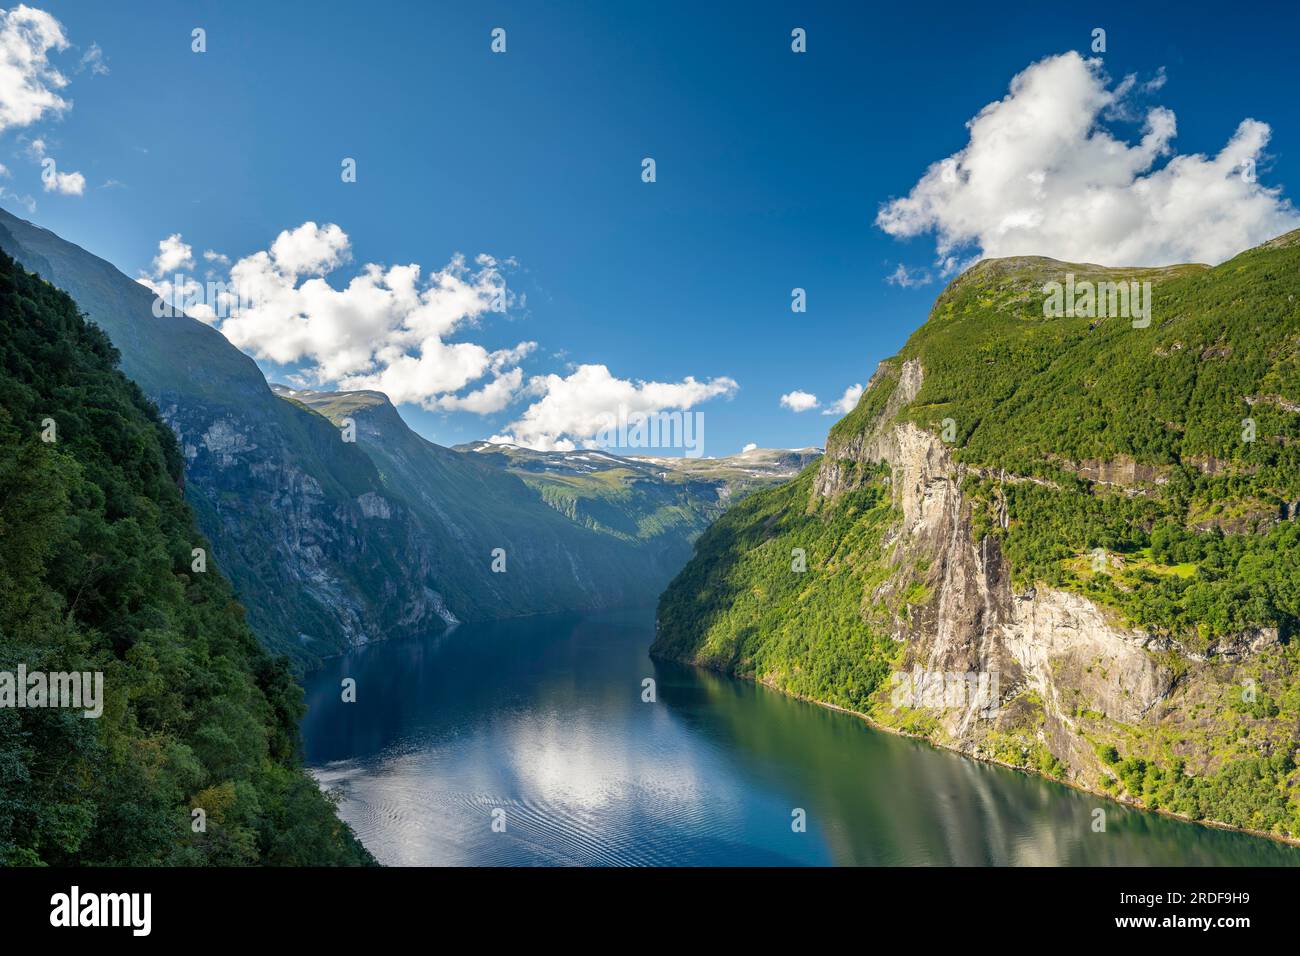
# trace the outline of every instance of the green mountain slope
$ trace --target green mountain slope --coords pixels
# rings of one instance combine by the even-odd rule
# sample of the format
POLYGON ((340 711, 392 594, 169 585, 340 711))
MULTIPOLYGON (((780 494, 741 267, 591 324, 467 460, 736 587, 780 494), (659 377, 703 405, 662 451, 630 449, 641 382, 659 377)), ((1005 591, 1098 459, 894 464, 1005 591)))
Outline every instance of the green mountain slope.
POLYGON ((978 756, 1052 774, 1084 787, 1173 812, 1292 837, 1300 835, 1300 789, 1295 760, 1300 741, 1300 686, 1294 637, 1300 610, 1300 395, 1300 234, 1292 233, 1219 265, 1124 271, 1031 258, 984 261, 954 281, 898 355, 882 363, 856 409, 832 428, 825 458, 797 481, 742 501, 699 540, 695 557, 661 599, 655 654, 707 664, 862 713, 875 721, 978 756), (1147 328, 1126 318, 1044 317, 1045 285, 1074 279, 1152 282, 1152 320, 1147 328), (791 570, 795 548, 805 551, 807 571, 791 570), (981 678, 998 687, 988 696, 969 691, 981 678))
POLYGON ((79 709, 0 707, 0 863, 57 865, 350 864, 370 861, 314 782, 296 763, 301 694, 284 667, 262 651, 219 570, 194 571, 193 549, 207 549, 181 493, 182 459, 172 435, 139 389, 114 368, 118 353, 99 329, 83 321, 73 300, 0 254, 0 672, 100 672, 103 676, 103 716, 87 719, 79 709), (203 809, 206 827, 195 832, 192 810, 203 809))
POLYGON ((731 504, 755 490, 786 481, 820 456, 820 449, 777 450, 757 449, 729 458, 670 458, 621 456, 602 450, 579 450, 571 452, 543 452, 511 445, 476 442, 455 448, 516 476, 551 506, 574 521, 605 535, 636 544, 665 575, 664 583, 689 560, 694 540, 731 504))

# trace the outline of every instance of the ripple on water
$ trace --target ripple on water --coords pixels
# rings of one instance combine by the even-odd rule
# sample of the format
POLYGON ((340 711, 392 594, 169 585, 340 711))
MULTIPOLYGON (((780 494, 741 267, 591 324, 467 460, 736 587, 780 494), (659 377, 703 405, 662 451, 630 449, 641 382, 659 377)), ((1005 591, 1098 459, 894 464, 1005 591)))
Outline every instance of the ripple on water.
POLYGON ((379 773, 373 764, 342 760, 313 770, 321 786, 341 793, 340 812, 359 838, 383 864, 450 865, 469 862, 480 865, 662 866, 705 861, 719 848, 733 844, 737 838, 733 813, 725 801, 703 802, 690 793, 675 792, 659 782, 612 781, 600 807, 594 808, 557 800, 437 787, 428 777, 406 776, 392 766, 379 773), (493 810, 505 810, 505 832, 492 832, 493 810))

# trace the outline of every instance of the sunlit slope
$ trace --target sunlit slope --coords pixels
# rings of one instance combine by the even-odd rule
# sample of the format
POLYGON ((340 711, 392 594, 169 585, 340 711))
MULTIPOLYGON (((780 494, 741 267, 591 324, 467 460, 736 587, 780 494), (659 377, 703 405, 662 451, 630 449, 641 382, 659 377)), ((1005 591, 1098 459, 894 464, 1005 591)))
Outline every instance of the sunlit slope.
POLYGON ((825 459, 791 484, 755 494, 722 517, 698 542, 696 556, 661 598, 656 654, 699 662, 853 710, 943 744, 1181 813, 1279 833, 1300 833, 1294 758, 1300 703, 1293 637, 1300 612, 1300 272, 1300 234, 1291 233, 1220 265, 1121 270, 1027 258, 984 261, 954 281, 898 355, 882 363, 856 409, 832 428, 825 459), (1132 315, 1044 315, 1046 285, 1075 282, 1150 282, 1150 323, 1132 315), (999 674, 1001 693, 996 719, 980 719, 968 703, 916 706, 894 693, 917 673, 999 674), (792 570, 802 549, 807 570, 792 570))

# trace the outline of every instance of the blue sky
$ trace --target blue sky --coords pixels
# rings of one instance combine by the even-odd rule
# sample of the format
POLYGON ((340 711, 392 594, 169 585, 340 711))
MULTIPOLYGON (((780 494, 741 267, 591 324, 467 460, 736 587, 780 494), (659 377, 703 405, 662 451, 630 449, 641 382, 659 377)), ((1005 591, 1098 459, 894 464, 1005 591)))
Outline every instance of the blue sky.
MULTIPOLYGON (((440 271, 460 252, 472 286, 476 255, 491 255, 513 298, 507 314, 484 311, 447 325, 442 342, 478 344, 483 371, 459 389, 400 406, 409 424, 441 444, 520 432, 528 408, 551 396, 531 424, 554 440, 581 440, 577 402, 608 403, 628 390, 650 404, 696 397, 706 420, 705 454, 820 444, 835 416, 821 413, 907 339, 954 270, 984 252, 1035 251, 1064 258, 1076 253, 1156 259, 1182 255, 1222 258, 1197 232, 1256 240, 1293 215, 1285 203, 1300 183, 1300 136, 1294 44, 1300 16, 1286 8, 1103 4, 1055 14, 1045 5, 738 3, 180 3, 47 2, 36 4, 59 21, 69 45, 48 58, 69 82, 57 92, 70 106, 0 129, 1 203, 108 259, 132 276, 150 272, 161 239, 179 233, 202 274, 206 249, 237 260, 271 248, 279 234, 308 222, 336 225, 347 237, 347 259, 323 278, 340 289, 368 263, 440 271), (1019 190, 971 185, 960 195, 918 195, 925 212, 903 210, 893 236, 876 221, 884 202, 910 194, 932 164, 971 146, 964 178, 1005 160, 995 128, 976 145, 967 123, 1033 63, 1072 51, 1091 58, 1094 27, 1106 29, 1105 91, 1136 77, 1098 120, 1127 148, 1138 149, 1157 106, 1177 117, 1151 164, 1114 187, 1122 207, 1136 180, 1186 154, 1218 155, 1248 117, 1267 125, 1267 145, 1246 134, 1241 153, 1257 160, 1256 182, 1196 190, 1202 209, 1155 205, 1127 224, 1065 212, 1085 197, 1079 143, 1045 159, 1046 195, 1026 201, 1019 190), (520 384, 508 405, 487 415, 437 408, 439 397, 465 395, 518 367, 520 384), (81 196, 43 188, 40 158, 85 176, 81 196), (1022 201, 1044 222, 1009 236, 999 230, 1022 201), (795 391, 817 395, 819 407, 796 413, 780 401, 795 391), (606 378, 570 378, 581 365, 604 365, 606 378), (792 288, 806 289, 807 313, 791 313, 792 288), (791 52, 792 28, 807 30, 807 53, 791 52), (492 28, 506 29, 506 53, 490 52, 492 28), (341 181, 342 158, 357 160, 357 182, 341 181), (193 28, 206 29, 207 52, 191 52, 193 28), (889 283, 900 264, 923 286, 889 283), (656 183, 642 183, 642 158, 655 158, 656 183), (936 228, 963 240, 940 252, 936 228), (81 64, 94 43, 103 55, 81 64)), ((277 333, 271 316, 242 342, 272 377, 312 376, 320 355, 278 364, 263 354, 277 333)), ((1042 83, 1069 114, 1074 81, 1100 74, 1068 63, 1042 83)), ((371 354, 343 374, 376 376, 387 360, 371 354)), ((419 351, 409 334, 392 348, 419 351)))

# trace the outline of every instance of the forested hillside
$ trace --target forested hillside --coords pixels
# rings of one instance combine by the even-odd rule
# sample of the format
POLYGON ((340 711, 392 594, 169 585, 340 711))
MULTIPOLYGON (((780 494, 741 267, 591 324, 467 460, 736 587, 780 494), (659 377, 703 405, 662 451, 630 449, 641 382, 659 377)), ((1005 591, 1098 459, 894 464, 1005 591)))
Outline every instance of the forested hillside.
POLYGON ((698 542, 695 557, 660 600, 657 655, 702 663, 862 713, 875 721, 969 753, 1045 773, 1151 807, 1293 837, 1300 836, 1300 662, 1295 637, 1300 617, 1300 236, 1293 232, 1220 265, 1122 270, 1028 258, 983 261, 953 282, 897 356, 882 362, 856 409, 832 428, 824 460, 789 485, 755 494, 719 520, 698 542), (1045 287, 1071 273, 1078 280, 1152 283, 1150 325, 1115 316, 1045 314, 1045 287), (960 694, 924 704, 896 692, 916 679, 997 675, 1001 691, 991 720, 960 694))
POLYGON ((371 861, 298 761, 297 723, 302 711, 301 693, 283 660, 273 660, 260 647, 209 552, 205 572, 194 571, 194 548, 208 549, 182 496, 182 459, 173 435, 138 388, 116 369, 118 354, 102 331, 82 319, 73 300, 0 253, 0 671, 103 672, 104 714, 96 720, 70 709, 0 709, 0 863, 64 865, 357 864, 371 861), (205 825, 196 832, 196 808, 205 825))

